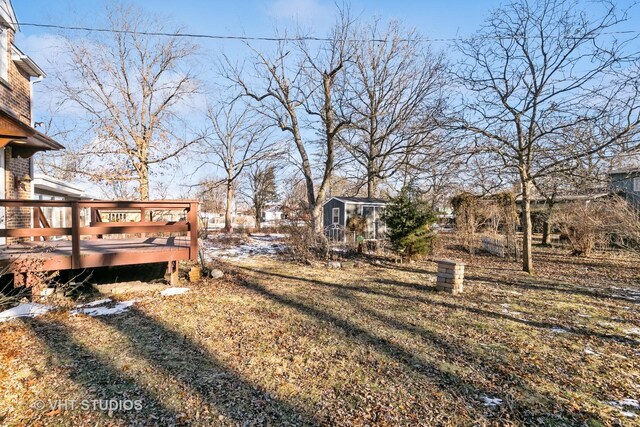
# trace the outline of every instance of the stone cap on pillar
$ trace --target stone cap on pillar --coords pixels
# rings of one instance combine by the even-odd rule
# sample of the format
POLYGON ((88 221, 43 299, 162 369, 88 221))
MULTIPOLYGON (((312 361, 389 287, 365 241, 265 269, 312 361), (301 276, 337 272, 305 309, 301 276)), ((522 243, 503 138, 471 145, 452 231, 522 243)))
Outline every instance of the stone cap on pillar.
POLYGON ((446 259, 440 259, 442 260, 437 260, 435 261, 439 264, 464 266, 465 265, 463 262, 459 261, 452 260, 446 259))

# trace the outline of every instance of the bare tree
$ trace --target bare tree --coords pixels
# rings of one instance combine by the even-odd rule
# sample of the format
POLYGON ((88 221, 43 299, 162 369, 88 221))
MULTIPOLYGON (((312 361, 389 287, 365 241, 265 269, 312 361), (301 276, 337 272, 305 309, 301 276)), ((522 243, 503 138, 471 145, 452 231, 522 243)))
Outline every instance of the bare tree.
POLYGON ((391 177, 406 165, 412 154, 420 144, 432 142, 430 136, 437 128, 437 121, 444 107, 443 89, 445 85, 445 57, 426 48, 423 38, 414 30, 405 31, 397 20, 390 22, 385 28, 378 19, 351 33, 354 67, 345 82, 344 91, 348 93, 344 107, 344 115, 351 118, 353 125, 341 140, 363 175, 368 197, 376 197, 379 183, 391 177))
POLYGON ((63 103, 71 104, 75 111, 80 111, 79 119, 84 119, 92 132, 92 139, 77 150, 77 155, 82 161, 74 163, 74 172, 84 174, 99 182, 137 182, 139 199, 149 199, 151 167, 155 165, 166 166, 166 162, 174 158, 200 138, 185 136, 186 125, 180 119, 180 110, 197 92, 197 82, 188 67, 197 47, 179 37, 149 37, 141 35, 140 31, 167 31, 163 24, 150 18, 140 10, 117 8, 108 10, 109 33, 100 33, 99 38, 70 38, 65 41, 64 51, 67 61, 65 69, 56 74, 55 88, 59 91, 63 103))
POLYGON ((523 270, 533 272, 531 248, 532 239, 531 200, 534 181, 544 175, 553 174, 570 167, 575 160, 624 141, 635 131, 640 120, 637 98, 639 88, 628 79, 627 85, 617 86, 618 79, 612 74, 630 58, 626 54, 627 43, 615 39, 611 32, 626 19, 626 12, 618 10, 613 1, 590 2, 591 13, 585 12, 578 1, 554 0, 516 0, 494 12, 477 33, 471 38, 457 44, 464 58, 458 73, 459 80, 473 96, 463 100, 462 128, 475 135, 474 141, 479 152, 491 152, 508 172, 518 177, 522 194, 523 270), (563 137, 572 128, 590 125, 598 135, 587 145, 563 137))
POLYGON ((251 107, 240 98, 236 97, 228 101, 221 101, 217 107, 209 107, 207 115, 210 129, 198 149, 202 156, 202 165, 214 165, 220 167, 224 173, 223 178, 218 182, 226 187, 225 228, 228 233, 232 232, 232 212, 235 199, 235 191, 238 185, 239 178, 246 169, 259 162, 275 155, 274 146, 261 119, 251 107))
POLYGON ((246 175, 246 183, 242 192, 249 201, 253 209, 257 229, 260 229, 264 211, 270 203, 278 202, 278 196, 276 178, 276 166, 271 162, 258 162, 248 168, 246 175))
POLYGON ((273 125, 289 135, 297 151, 296 166, 304 176, 309 213, 314 233, 322 236, 322 205, 326 197, 325 193, 335 167, 336 142, 339 134, 350 122, 337 114, 336 104, 340 95, 336 83, 345 71, 349 57, 347 40, 350 23, 348 14, 341 12, 339 20, 332 30, 328 41, 315 50, 298 37, 295 42, 279 41, 272 57, 253 49, 255 55, 251 79, 227 60, 225 74, 230 80, 241 88, 244 94, 258 104, 258 109, 273 125), (318 137, 317 141, 303 136, 305 125, 313 129, 318 137), (317 181, 312 156, 315 152, 318 156, 320 165, 320 177, 317 181))

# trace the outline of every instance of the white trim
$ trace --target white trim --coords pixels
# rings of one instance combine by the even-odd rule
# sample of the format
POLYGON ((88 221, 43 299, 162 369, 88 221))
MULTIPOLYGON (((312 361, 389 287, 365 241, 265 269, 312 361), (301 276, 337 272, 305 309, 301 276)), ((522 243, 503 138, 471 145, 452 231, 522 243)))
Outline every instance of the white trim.
POLYGON ((40 189, 60 194, 66 196, 81 198, 85 196, 85 192, 81 188, 67 183, 67 182, 53 178, 47 175, 37 174, 32 181, 34 188, 34 193, 39 192, 36 190, 40 189))
POLYGON ((17 22, 16 15, 10 0, 2 0, 0 3, 0 21, 15 31, 19 31, 19 25, 17 22))
POLYGON ((388 205, 388 202, 365 202, 367 201, 358 202, 346 200, 336 196, 334 196, 327 200, 323 203, 323 206, 333 200, 336 200, 342 202, 340 203, 348 204, 365 205, 380 206, 384 206, 388 205))
POLYGON ((633 191, 636 192, 640 192, 640 177, 635 177, 633 180, 633 191))
POLYGON ((339 207, 337 208, 332 208, 332 225, 334 224, 338 224, 340 223, 339 218, 340 220, 340 209, 339 207), (336 210, 337 212, 337 217, 338 217, 336 222, 336 210))
POLYGON ((8 82, 9 78, 9 66, 11 53, 9 44, 8 29, 5 27, 0 27, 0 76, 4 81, 8 82))
MULTIPOLYGON (((5 186, 6 182, 5 163, 5 149, 0 147, 0 198, 3 199, 5 198, 5 186)), ((0 229, 6 228, 5 213, 5 208, 0 208, 0 229)), ((0 245, 6 244, 6 240, 4 237, 0 237, 0 245)))
POLYGON ((11 59, 16 65, 18 67, 27 73, 30 77, 41 78, 45 77, 46 75, 44 71, 28 56, 21 51, 16 46, 12 46, 11 59))

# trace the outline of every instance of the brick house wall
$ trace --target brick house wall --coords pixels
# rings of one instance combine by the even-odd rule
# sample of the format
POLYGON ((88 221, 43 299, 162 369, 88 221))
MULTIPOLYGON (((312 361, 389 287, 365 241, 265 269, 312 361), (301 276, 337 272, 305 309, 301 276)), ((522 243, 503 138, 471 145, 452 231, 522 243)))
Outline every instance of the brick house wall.
MULTIPOLYGON (((27 125, 31 125, 31 89, 30 76, 19 68, 12 59, 12 48, 15 37, 15 30, 6 27, 2 30, 7 31, 8 47, 7 51, 8 81, 0 77, 0 107, 11 112, 18 120, 27 125)), ((4 162, 5 168, 4 179, 5 199, 28 199, 32 198, 31 183, 32 177, 31 158, 15 157, 11 146, 5 146, 4 151, 4 162)), ((31 223, 31 208, 14 208, 5 210, 5 228, 29 227, 31 223)), ((25 239, 19 238, 7 238, 8 245, 25 239)))
POLYGON ((8 82, 0 78, 0 107, 11 111, 22 122, 31 126, 31 88, 30 77, 12 61, 12 48, 15 37, 15 32, 10 28, 3 28, 8 34, 8 44, 9 48, 7 53, 8 57, 8 82))

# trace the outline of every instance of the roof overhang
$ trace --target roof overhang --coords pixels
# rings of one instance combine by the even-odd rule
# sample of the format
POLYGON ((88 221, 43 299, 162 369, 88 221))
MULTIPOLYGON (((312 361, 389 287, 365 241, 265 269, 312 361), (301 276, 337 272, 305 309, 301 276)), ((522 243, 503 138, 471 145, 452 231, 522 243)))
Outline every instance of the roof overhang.
POLYGON ((0 22, 15 31, 18 31, 20 28, 12 5, 10 0, 0 0, 0 22))
POLYGON ((32 182, 36 193, 39 189, 48 191, 52 193, 60 194, 62 196, 68 196, 78 198, 89 198, 85 193, 83 189, 58 179, 46 175, 36 174, 32 182))
POLYGON ((13 46, 12 51, 12 59, 18 68, 27 73, 31 77, 38 78, 42 78, 46 76, 45 72, 28 56, 18 49, 17 47, 13 46))
POLYGON ((63 146, 51 138, 19 120, 16 116, 4 109, 0 109, 0 148, 7 146, 15 147, 14 155, 26 158, 30 157, 36 152, 40 151, 57 150, 64 149, 63 146))
POLYGON ((366 200, 361 201, 357 201, 345 199, 341 197, 335 196, 334 196, 326 200, 323 204, 323 206, 328 203, 332 200, 337 200, 345 204, 369 205, 372 206, 383 206, 383 207, 388 205, 388 202, 380 202, 364 201, 366 200))

